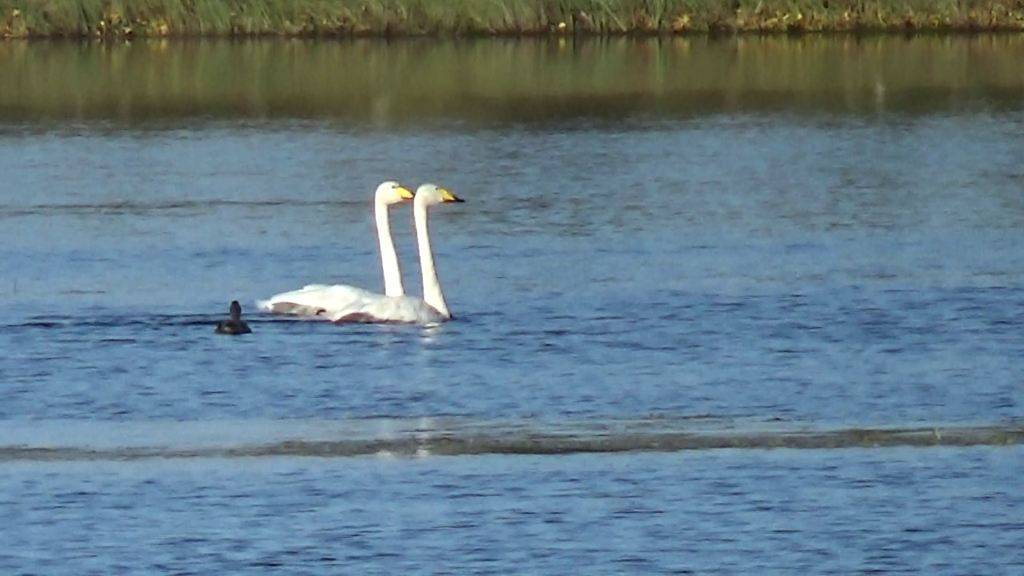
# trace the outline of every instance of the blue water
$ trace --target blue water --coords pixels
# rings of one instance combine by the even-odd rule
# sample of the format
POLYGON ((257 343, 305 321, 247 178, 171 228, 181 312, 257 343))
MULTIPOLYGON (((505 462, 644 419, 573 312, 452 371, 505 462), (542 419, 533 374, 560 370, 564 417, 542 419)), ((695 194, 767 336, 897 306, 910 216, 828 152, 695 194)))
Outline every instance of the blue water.
MULTIPOLYGON (((388 130, 333 120, 186 118, 156 122, 0 123, 0 515, 0 572, 58 574, 259 572, 464 573, 747 573, 840 572, 1017 574, 1024 569, 1020 445, 919 448, 875 447, 860 438, 844 449, 629 451, 630 443, 653 427, 678 435, 726 431, 786 440, 793 431, 933 429, 936 438, 973 426, 1019 431, 1024 416, 1024 106, 986 107, 982 97, 960 112, 916 106, 913 113, 830 113, 766 110, 633 116, 463 125, 426 121, 388 130), (431 221, 439 272, 455 321, 436 327, 352 325, 283 320, 256 311, 255 300, 317 281, 381 289, 370 201, 373 188, 383 179, 443 184, 468 202, 436 208, 431 221), (519 454, 438 455, 428 440, 452 438, 471 444, 481 430, 516 439, 519 454), (254 334, 231 339, 212 333, 233 298, 241 301, 254 334), (551 439, 564 433, 627 449, 623 454, 579 454, 551 439), (344 441, 384 446, 395 437, 420 447, 404 453, 316 448, 344 441)), ((410 210, 399 206, 391 218, 409 292, 420 292, 410 210)))
MULTIPOLYGON (((287 124, 166 131, 9 133, 0 139, 2 280, 3 418, 99 420, 388 417, 454 415, 481 417, 634 417, 648 414, 750 416, 850 425, 1002 421, 1022 417, 1024 222, 1023 117, 812 119, 717 117, 695 121, 549 131, 501 130, 399 134, 349 133, 327 125, 287 124), (255 313, 254 300, 313 282, 342 282, 380 290, 381 282, 369 202, 375 183, 383 178, 441 182, 469 200, 463 205, 438 207, 432 222, 441 280, 457 321, 436 328, 353 326, 282 322, 255 313), (256 334, 238 340, 216 337, 211 328, 233 298, 244 302, 256 334)), ((392 216, 409 292, 420 291, 409 210, 399 207, 392 216)))
POLYGON ((682 573, 717 574, 756 573, 1019 574, 1024 566, 1020 538, 1024 530, 1024 499, 1018 486, 1023 452, 1018 448, 844 450, 838 451, 730 451, 642 455, 492 456, 414 459, 325 459, 160 460, 129 463, 19 463, 0 466, 0 503, 6 520, 1 527, 0 570, 10 573, 83 574, 125 573, 401 573, 682 573))

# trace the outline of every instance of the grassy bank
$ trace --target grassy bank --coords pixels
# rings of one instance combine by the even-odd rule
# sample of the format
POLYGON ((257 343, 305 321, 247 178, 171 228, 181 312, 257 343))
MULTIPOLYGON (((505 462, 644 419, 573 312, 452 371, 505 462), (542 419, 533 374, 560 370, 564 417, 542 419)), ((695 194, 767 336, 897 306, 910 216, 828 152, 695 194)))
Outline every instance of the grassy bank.
POLYGON ((627 34, 666 34, 694 32, 750 32, 1024 30, 1024 0, 0 0, 0 36, 11 38, 42 37, 126 37, 279 35, 284 36, 442 35, 627 34))

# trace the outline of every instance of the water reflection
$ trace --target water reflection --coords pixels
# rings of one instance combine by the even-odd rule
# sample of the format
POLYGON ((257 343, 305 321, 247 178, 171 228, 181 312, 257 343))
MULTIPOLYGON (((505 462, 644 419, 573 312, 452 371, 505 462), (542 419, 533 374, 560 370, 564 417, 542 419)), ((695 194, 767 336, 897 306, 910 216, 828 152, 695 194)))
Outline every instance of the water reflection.
POLYGON ((1024 103, 1024 78, 1019 69, 1024 57, 1024 37, 1013 35, 911 37, 775 37, 554 40, 423 40, 134 42, 126 45, 61 42, 0 42, 0 120, 109 119, 129 122, 204 117, 227 118, 333 118, 367 127, 394 127, 452 122, 483 124, 587 118, 612 120, 632 115, 674 118, 720 112, 807 111, 868 114, 884 111, 910 113, 969 107, 1020 109, 1024 103))

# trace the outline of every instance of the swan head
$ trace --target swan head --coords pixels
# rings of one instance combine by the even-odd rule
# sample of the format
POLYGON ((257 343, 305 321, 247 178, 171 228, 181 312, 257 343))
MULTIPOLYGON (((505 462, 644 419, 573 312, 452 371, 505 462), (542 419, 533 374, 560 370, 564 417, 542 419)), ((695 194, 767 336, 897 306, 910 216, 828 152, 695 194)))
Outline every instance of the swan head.
POLYGON ((414 196, 412 192, 395 181, 385 181, 377 187, 375 195, 375 202, 387 205, 397 204, 405 201, 412 200, 414 196))
POLYGON ((465 202, 462 199, 457 197, 446 189, 433 184, 427 183, 419 186, 416 191, 415 198, 415 203, 418 205, 429 206, 449 202, 465 202))

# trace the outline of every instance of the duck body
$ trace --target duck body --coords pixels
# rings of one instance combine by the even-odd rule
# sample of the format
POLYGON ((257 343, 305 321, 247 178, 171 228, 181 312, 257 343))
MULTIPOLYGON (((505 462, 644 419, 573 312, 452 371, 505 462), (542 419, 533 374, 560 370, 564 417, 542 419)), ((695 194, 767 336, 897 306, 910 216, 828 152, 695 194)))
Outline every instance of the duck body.
POLYGON ((219 322, 215 328, 215 334, 236 335, 247 334, 252 332, 247 323, 241 319, 241 305, 236 301, 232 301, 229 308, 230 318, 219 322))
POLYGON ((216 325, 215 332, 218 334, 233 335, 247 334, 252 332, 246 322, 240 320, 236 321, 228 319, 220 322, 216 325))

